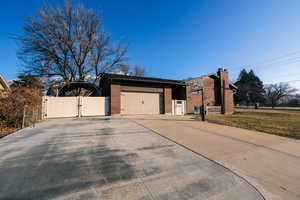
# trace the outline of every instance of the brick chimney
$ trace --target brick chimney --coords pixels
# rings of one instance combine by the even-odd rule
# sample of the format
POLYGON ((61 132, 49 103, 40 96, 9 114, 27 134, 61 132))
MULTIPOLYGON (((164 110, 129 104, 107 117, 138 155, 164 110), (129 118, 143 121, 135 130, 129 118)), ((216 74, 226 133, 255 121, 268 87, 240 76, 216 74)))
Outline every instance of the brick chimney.
POLYGON ((221 102, 221 110, 222 114, 232 114, 234 109, 233 106, 233 94, 229 87, 228 71, 227 70, 223 68, 219 68, 217 73, 220 79, 220 84, 221 102))

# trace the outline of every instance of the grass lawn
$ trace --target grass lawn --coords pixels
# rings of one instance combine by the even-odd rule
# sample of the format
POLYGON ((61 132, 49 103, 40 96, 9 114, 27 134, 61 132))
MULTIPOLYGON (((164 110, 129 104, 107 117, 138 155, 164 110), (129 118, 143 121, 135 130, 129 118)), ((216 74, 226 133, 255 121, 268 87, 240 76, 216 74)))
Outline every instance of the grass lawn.
POLYGON ((238 110, 232 115, 207 115, 207 121, 210 122, 225 125, 242 128, 264 132, 272 134, 300 139, 300 113, 272 112, 238 110))

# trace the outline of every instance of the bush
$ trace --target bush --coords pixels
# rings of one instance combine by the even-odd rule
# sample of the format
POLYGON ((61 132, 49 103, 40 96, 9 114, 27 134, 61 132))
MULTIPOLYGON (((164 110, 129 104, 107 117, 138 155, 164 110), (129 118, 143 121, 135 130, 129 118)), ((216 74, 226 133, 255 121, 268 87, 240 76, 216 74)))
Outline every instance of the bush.
POLYGON ((9 128, 19 128, 22 126, 24 113, 25 111, 25 125, 30 125, 36 121, 40 119, 41 113, 41 90, 37 88, 17 87, 13 87, 9 93, 0 99, 0 127, 4 128, 8 127, 9 128))

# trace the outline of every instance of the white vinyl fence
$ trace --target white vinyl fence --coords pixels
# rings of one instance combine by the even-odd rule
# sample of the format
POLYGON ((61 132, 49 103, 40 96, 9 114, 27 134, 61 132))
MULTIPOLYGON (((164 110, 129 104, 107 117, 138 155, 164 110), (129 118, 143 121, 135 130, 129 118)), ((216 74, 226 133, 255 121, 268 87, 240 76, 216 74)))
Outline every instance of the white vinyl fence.
POLYGON ((108 115, 109 109, 109 98, 107 97, 50 97, 47 96, 43 97, 43 118, 61 118, 74 117, 97 116, 101 116, 108 115))

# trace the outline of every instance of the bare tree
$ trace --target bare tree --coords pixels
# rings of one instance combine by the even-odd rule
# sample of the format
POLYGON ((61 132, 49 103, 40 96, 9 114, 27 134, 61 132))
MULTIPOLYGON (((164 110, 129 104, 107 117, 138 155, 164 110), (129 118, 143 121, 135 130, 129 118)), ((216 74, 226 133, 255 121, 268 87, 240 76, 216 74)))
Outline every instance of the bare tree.
POLYGON ((133 70, 133 75, 138 76, 145 76, 146 75, 145 70, 144 68, 138 65, 136 65, 133 70))
POLYGON ((120 72, 124 74, 125 75, 129 75, 130 73, 130 66, 126 64, 120 64, 119 66, 120 72))
POLYGON ((293 93, 297 91, 297 90, 293 88, 287 83, 280 83, 278 84, 270 84, 266 86, 265 87, 265 93, 266 101, 273 107, 277 105, 279 101, 280 100, 285 97, 292 95, 293 93))
POLYGON ((24 62, 26 71, 41 76, 58 76, 63 78, 65 82, 82 81, 90 79, 96 82, 99 79, 102 72, 110 72, 114 71, 122 64, 126 61, 127 45, 120 44, 114 45, 111 38, 104 30, 101 17, 91 9, 85 9, 83 4, 73 5, 72 2, 67 0, 62 7, 54 7, 48 4, 38 11, 37 16, 28 18, 23 28, 24 34, 16 37, 20 44, 20 49, 18 53, 19 58, 24 62))

